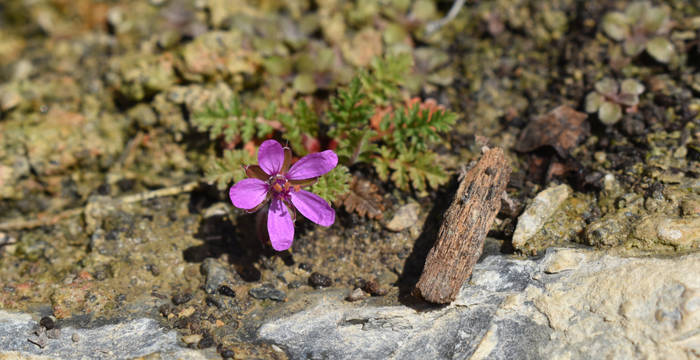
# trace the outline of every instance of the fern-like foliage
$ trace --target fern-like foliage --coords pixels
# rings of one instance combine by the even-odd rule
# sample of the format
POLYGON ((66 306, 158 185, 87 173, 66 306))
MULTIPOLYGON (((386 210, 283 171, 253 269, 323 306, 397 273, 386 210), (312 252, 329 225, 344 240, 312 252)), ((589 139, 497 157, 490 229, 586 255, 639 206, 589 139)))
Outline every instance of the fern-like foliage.
POLYGON ((384 180, 390 177, 397 187, 403 190, 409 190, 409 182, 415 190, 423 193, 426 189, 426 185, 435 188, 448 180, 448 175, 436 162, 436 156, 428 147, 443 140, 441 135, 450 130, 457 118, 456 114, 442 109, 421 109, 419 104, 415 104, 411 109, 398 109, 383 119, 380 126, 383 133, 382 140, 384 145, 373 158, 373 164, 379 176, 384 180))
POLYGON ((357 162, 369 162, 371 154, 377 150, 376 145, 371 140, 377 133, 369 127, 369 121, 373 113, 373 108, 367 96, 363 91, 361 82, 359 78, 354 78, 346 89, 339 91, 337 96, 331 99, 331 109, 328 115, 330 129, 328 135, 338 142, 337 153, 341 163, 351 165, 357 162))
POLYGON ((339 90, 337 96, 331 99, 331 108, 327 118, 330 129, 328 135, 338 142, 337 152, 341 163, 349 166, 359 162, 373 165, 381 179, 393 181, 398 188, 408 191, 412 186, 416 191, 424 192, 428 186, 434 188, 448 180, 446 172, 435 163, 436 155, 428 150, 430 146, 443 141, 443 135, 451 129, 457 118, 456 114, 446 110, 434 103, 415 103, 409 107, 400 101, 401 85, 412 65, 412 59, 409 55, 382 58, 375 58, 368 69, 352 80, 346 89, 339 90), (393 108, 379 123, 379 133, 372 128, 370 121, 377 110, 393 108))
POLYGON ((320 177, 316 183, 312 187, 311 191, 330 202, 335 202, 341 196, 347 193, 349 189, 349 184, 352 177, 349 172, 348 168, 342 165, 338 165, 328 173, 320 177))
MULTIPOLYGON (((194 114, 193 119, 193 124, 197 127, 199 131, 208 132, 211 139, 213 140, 223 135, 225 141, 232 142, 236 140, 239 135, 242 142, 247 142, 255 138, 262 138, 272 132, 273 128, 265 121, 258 121, 259 112, 249 109, 245 110, 238 97, 234 96, 230 101, 227 107, 220 99, 213 105, 200 112, 194 114)), ((262 114, 263 119, 273 115, 277 112, 273 103, 262 114)))
POLYGON ((432 188, 436 188, 440 185, 445 183, 449 178, 448 174, 437 164, 435 155, 433 152, 417 150, 416 147, 407 148, 400 146, 396 149, 391 149, 387 147, 382 147, 377 157, 373 158, 373 164, 380 178, 384 181, 391 179, 397 187, 403 190, 409 190, 410 186, 420 192, 425 192, 427 185, 432 188))
POLYGON ((211 184, 215 184, 219 190, 225 190, 233 181, 239 181, 245 178, 246 176, 243 166, 255 163, 255 159, 245 150, 242 149, 238 150, 225 150, 222 158, 213 158, 205 168, 205 180, 211 184))
POLYGON ((402 145, 420 150, 426 150, 426 146, 430 143, 435 143, 440 142, 442 138, 440 134, 449 131, 455 123, 457 118, 456 114, 442 109, 433 110, 420 108, 420 104, 415 104, 409 109, 398 109, 394 111, 393 116, 387 116, 380 122, 380 127, 384 134, 383 140, 395 147, 402 145))
POLYGON ((282 124, 285 130, 282 135, 289 143, 292 149, 300 155, 306 155, 308 152, 303 142, 305 136, 308 138, 314 138, 318 136, 319 119, 317 115, 310 107, 306 101, 301 100, 296 103, 292 114, 278 114, 277 118, 282 124))
MULTIPOLYGON (((373 59, 369 68, 363 71, 335 96, 331 98, 329 111, 320 120, 316 111, 305 101, 299 100, 291 110, 280 111, 273 103, 263 111, 247 110, 236 96, 226 106, 221 102, 193 116, 193 122, 200 131, 207 131, 212 139, 223 137, 228 142, 262 140, 274 131, 287 141, 297 155, 305 156, 311 147, 309 141, 319 144, 319 121, 324 121, 329 138, 337 143, 336 151, 340 164, 331 172, 321 177, 311 190, 329 201, 334 201, 348 191, 350 176, 347 166, 362 163, 374 166, 380 179, 386 181, 391 180, 399 189, 423 192, 429 187, 435 188, 449 179, 446 173, 436 161, 436 155, 430 151, 431 146, 443 141, 444 134, 450 131, 456 120, 457 115, 437 105, 434 101, 412 103, 408 105, 402 101, 402 85, 413 64, 410 54, 373 59), (372 117, 385 112, 386 116, 378 122, 372 117)), ((222 189, 245 177, 242 166, 254 163, 254 159, 244 150, 225 151, 223 158, 213 160, 206 169, 206 179, 222 189)))

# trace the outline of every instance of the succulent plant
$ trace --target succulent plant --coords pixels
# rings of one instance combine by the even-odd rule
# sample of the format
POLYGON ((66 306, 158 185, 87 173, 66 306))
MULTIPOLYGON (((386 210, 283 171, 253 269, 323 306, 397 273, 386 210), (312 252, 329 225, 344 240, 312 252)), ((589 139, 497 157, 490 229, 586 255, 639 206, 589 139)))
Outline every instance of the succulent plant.
POLYGON ((666 37, 672 26, 670 15, 670 8, 666 5, 655 7, 648 1, 642 2, 633 2, 622 12, 615 11, 607 13, 602 19, 602 29, 608 36, 617 41, 623 41, 624 52, 629 56, 637 56, 645 50, 656 60, 663 63, 668 63, 675 52, 673 45, 666 37))
POLYGON ((644 91, 645 87, 639 82, 633 79, 626 79, 620 82, 610 78, 604 78, 595 84, 595 90, 587 95, 585 101, 585 108, 586 112, 591 113, 597 112, 601 122, 607 125, 612 125, 619 121, 622 116, 622 106, 630 108, 636 106, 639 101, 639 95, 644 91))

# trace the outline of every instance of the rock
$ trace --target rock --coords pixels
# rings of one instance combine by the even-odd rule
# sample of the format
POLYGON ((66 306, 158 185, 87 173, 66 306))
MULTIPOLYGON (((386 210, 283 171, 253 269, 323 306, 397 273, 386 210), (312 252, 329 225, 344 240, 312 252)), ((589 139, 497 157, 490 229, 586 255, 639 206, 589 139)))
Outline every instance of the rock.
POLYGON ((202 264, 202 272, 206 276, 205 291, 209 294, 215 294, 222 285, 230 285, 234 283, 233 274, 225 268, 214 258, 206 258, 202 264))
POLYGON ((286 295, 283 291, 268 287, 261 287, 253 288, 249 290, 249 295, 257 299, 263 300, 268 299, 276 301, 283 301, 286 299, 286 295))
POLYGON ((283 283, 288 284, 297 279, 297 276, 292 271, 288 271, 286 270, 277 275, 277 278, 283 282, 283 283))
POLYGON ((185 343, 189 345, 197 343, 202 339, 202 335, 198 334, 190 334, 192 335, 187 335, 182 337, 181 340, 185 343))
POLYGON ((177 335, 176 331, 165 331, 155 320, 143 318, 86 329, 77 329, 70 327, 66 327, 51 336, 30 337, 36 327, 36 323, 29 314, 19 313, 12 313, 0 310, 0 359, 44 359, 48 358, 71 359, 126 358, 152 357, 161 358, 203 359, 207 358, 203 353, 193 350, 183 348, 178 345, 177 335), (43 348, 37 345, 39 341, 43 344, 43 348), (29 338, 36 343, 30 342, 29 338))
POLYGON ((54 328, 55 326, 55 324, 54 319, 48 316, 44 316, 46 317, 42 317, 40 321, 40 325, 46 329, 46 330, 50 330, 54 328))
POLYGON ((291 282, 286 286, 290 289, 296 289, 304 285, 305 283, 299 280, 295 280, 291 282))
POLYGON ((235 291, 228 286, 224 285, 221 285, 218 289, 218 293, 224 296, 234 298, 236 295, 235 291))
POLYGON ((175 294, 172 298, 172 301, 174 305, 180 305, 184 304, 188 302, 193 298, 192 294, 188 293, 177 293, 179 294, 175 294))
POLYGON ((420 205, 417 203, 409 203, 399 208, 396 212, 393 218, 386 224, 386 228, 392 231, 398 232, 408 228, 417 223, 420 210, 420 205))
POLYGON ((515 248, 520 250, 524 249, 526 244, 549 219, 564 201, 571 195, 572 191, 568 185, 563 184, 557 186, 551 187, 539 193, 519 218, 513 237, 512 243, 515 248))
POLYGON ((362 289, 363 290, 373 296, 383 296, 387 294, 388 290, 384 287, 381 286, 378 282, 374 280, 371 280, 366 282, 362 289))
POLYGON ((685 250, 700 249, 700 217, 696 217, 680 218, 671 216, 659 215, 647 215, 636 224, 631 236, 633 245, 637 241, 637 245, 641 247, 650 247, 656 244, 669 246, 675 249, 685 250))
POLYGON ((487 257, 475 267, 471 280, 462 287, 456 301, 451 305, 423 312, 406 306, 370 306, 343 301, 342 295, 317 297, 304 311, 265 323, 259 328, 258 337, 285 349, 290 359, 321 358, 346 359, 386 359, 466 358, 479 359, 545 358, 588 359, 595 351, 596 357, 615 358, 663 358, 686 359, 699 351, 700 304, 700 252, 673 258, 632 258, 607 255, 601 252, 573 249, 549 249, 543 258, 536 260, 519 260, 500 255, 487 257))
POLYGON ((351 302, 358 301, 365 299, 369 297, 369 295, 360 288, 355 288, 346 298, 346 300, 351 302))
MULTIPOLYGON (((694 197, 685 199, 682 201, 681 208, 682 215, 685 217, 696 216, 700 216, 700 196, 698 197, 694 197)), ((2 236, 0 234, 0 239, 2 236)))
POLYGON ((308 281, 310 285, 314 287, 315 288, 328 287, 332 285, 332 280, 327 276, 323 274, 317 272, 313 272, 310 276, 308 281))
POLYGON ((601 247, 604 246, 609 247, 622 244, 626 239, 630 230, 632 220, 634 220, 635 215, 633 214, 620 211, 620 212, 609 214, 589 224, 585 231, 585 241, 588 245, 601 247))
POLYGON ((544 263, 545 267, 543 269, 544 272, 548 274, 554 274, 559 273, 563 271, 576 269, 581 263, 583 259, 583 254, 573 251, 563 251, 554 256, 550 257, 548 262, 544 263))

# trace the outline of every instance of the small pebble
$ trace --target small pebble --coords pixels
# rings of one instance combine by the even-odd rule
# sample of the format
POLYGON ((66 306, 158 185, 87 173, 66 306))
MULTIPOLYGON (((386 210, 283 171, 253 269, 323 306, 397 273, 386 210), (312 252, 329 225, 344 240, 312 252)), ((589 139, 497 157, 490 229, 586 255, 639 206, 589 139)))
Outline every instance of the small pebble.
POLYGON ((346 298, 346 300, 352 302, 362 300, 368 297, 369 295, 359 288, 357 288, 351 292, 346 298))
POLYGON ((266 287, 259 287, 257 288, 253 288, 249 290, 249 295, 257 299, 262 299, 260 300, 269 299, 279 301, 283 301, 286 299, 286 295, 283 291, 272 288, 266 287))
POLYGON ((213 306, 219 309, 221 309, 222 305, 217 299, 212 296, 207 296, 205 299, 205 301, 208 306, 213 306))
POLYGON ((236 295, 234 291, 230 287, 225 285, 221 285, 218 289, 218 293, 225 296, 231 297, 235 297, 236 295))
POLYGON ((224 344, 219 344, 216 348, 216 350, 222 358, 227 359, 233 359, 236 355, 237 354, 232 351, 234 350, 224 348, 224 344))
POLYGON ((147 263, 146 268, 153 276, 158 276, 160 275, 160 271, 157 265, 152 264, 148 264, 147 263))
POLYGON ((227 349, 223 349, 219 352, 223 359, 232 359, 235 357, 235 353, 233 350, 227 349))
POLYGON ((176 320, 173 325, 175 328, 180 329, 184 329, 188 327, 188 319, 186 318, 182 318, 177 320, 176 320))
POLYGON ((80 335, 79 337, 78 333, 73 333, 71 336, 71 340, 76 343, 80 340, 80 335))
POLYGON ((55 327, 55 323, 53 319, 51 317, 47 316, 43 317, 42 317, 39 323, 39 324, 47 330, 50 330, 54 328, 55 327))
POLYGON ((387 294, 388 290, 385 288, 380 286, 378 282, 374 280, 369 280, 371 281, 366 282, 362 289, 373 296, 383 296, 387 294))
POLYGON ((172 300, 173 304, 178 305, 184 304, 188 302, 192 299, 192 295, 189 293, 185 293, 183 294, 177 294, 172 297, 172 300))
POLYGON ((190 345, 196 343, 198 343, 202 338, 202 336, 198 334, 190 334, 192 335, 187 335, 182 337, 182 341, 187 344, 190 345))
POLYGON ((305 284, 303 282, 298 280, 295 280, 291 282, 286 286, 290 289, 295 289, 300 287, 305 284))
POLYGON ((214 344, 214 340, 212 336, 208 334, 207 334, 203 336, 203 338, 197 343, 197 348, 202 349, 212 347, 214 344))
POLYGON ((332 281, 328 276, 321 274, 317 272, 315 272, 310 275, 309 280, 309 284, 315 288, 327 287, 331 286, 332 282, 332 281))
POLYGON ((310 264, 306 263, 300 263, 298 266, 299 269, 306 271, 312 271, 312 266, 310 264))

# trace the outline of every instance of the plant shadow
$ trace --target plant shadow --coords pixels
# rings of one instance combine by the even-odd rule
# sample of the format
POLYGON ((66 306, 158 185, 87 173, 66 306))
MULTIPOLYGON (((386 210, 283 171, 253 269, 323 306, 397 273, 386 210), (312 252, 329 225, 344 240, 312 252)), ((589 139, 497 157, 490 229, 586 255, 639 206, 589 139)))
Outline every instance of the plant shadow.
POLYGON ((427 302, 419 297, 414 295, 413 291, 422 273, 428 253, 435 243, 443 216, 447 209, 451 203, 459 184, 457 174, 451 178, 449 183, 439 188, 433 201, 433 205, 427 217, 422 229, 421 233, 415 242, 411 253, 406 259, 402 272, 397 283, 399 290, 399 301, 403 304, 419 311, 434 310, 442 308, 444 306, 427 302))
POLYGON ((204 211, 217 203, 223 203, 229 199, 221 199, 221 192, 214 187, 206 186, 192 193, 190 201, 190 213, 205 213, 194 236, 196 238, 202 240, 202 244, 190 247, 184 250, 183 254, 186 261, 192 263, 201 263, 207 258, 224 258, 235 270, 242 280, 249 282, 255 282, 261 280, 261 272, 256 266, 262 257, 270 257, 278 253, 287 264, 293 261, 288 251, 277 253, 257 236, 260 221, 265 222, 266 209, 261 209, 255 213, 241 215, 236 217, 236 225, 232 221, 236 210, 231 211, 230 207, 222 207, 208 214, 204 211))

